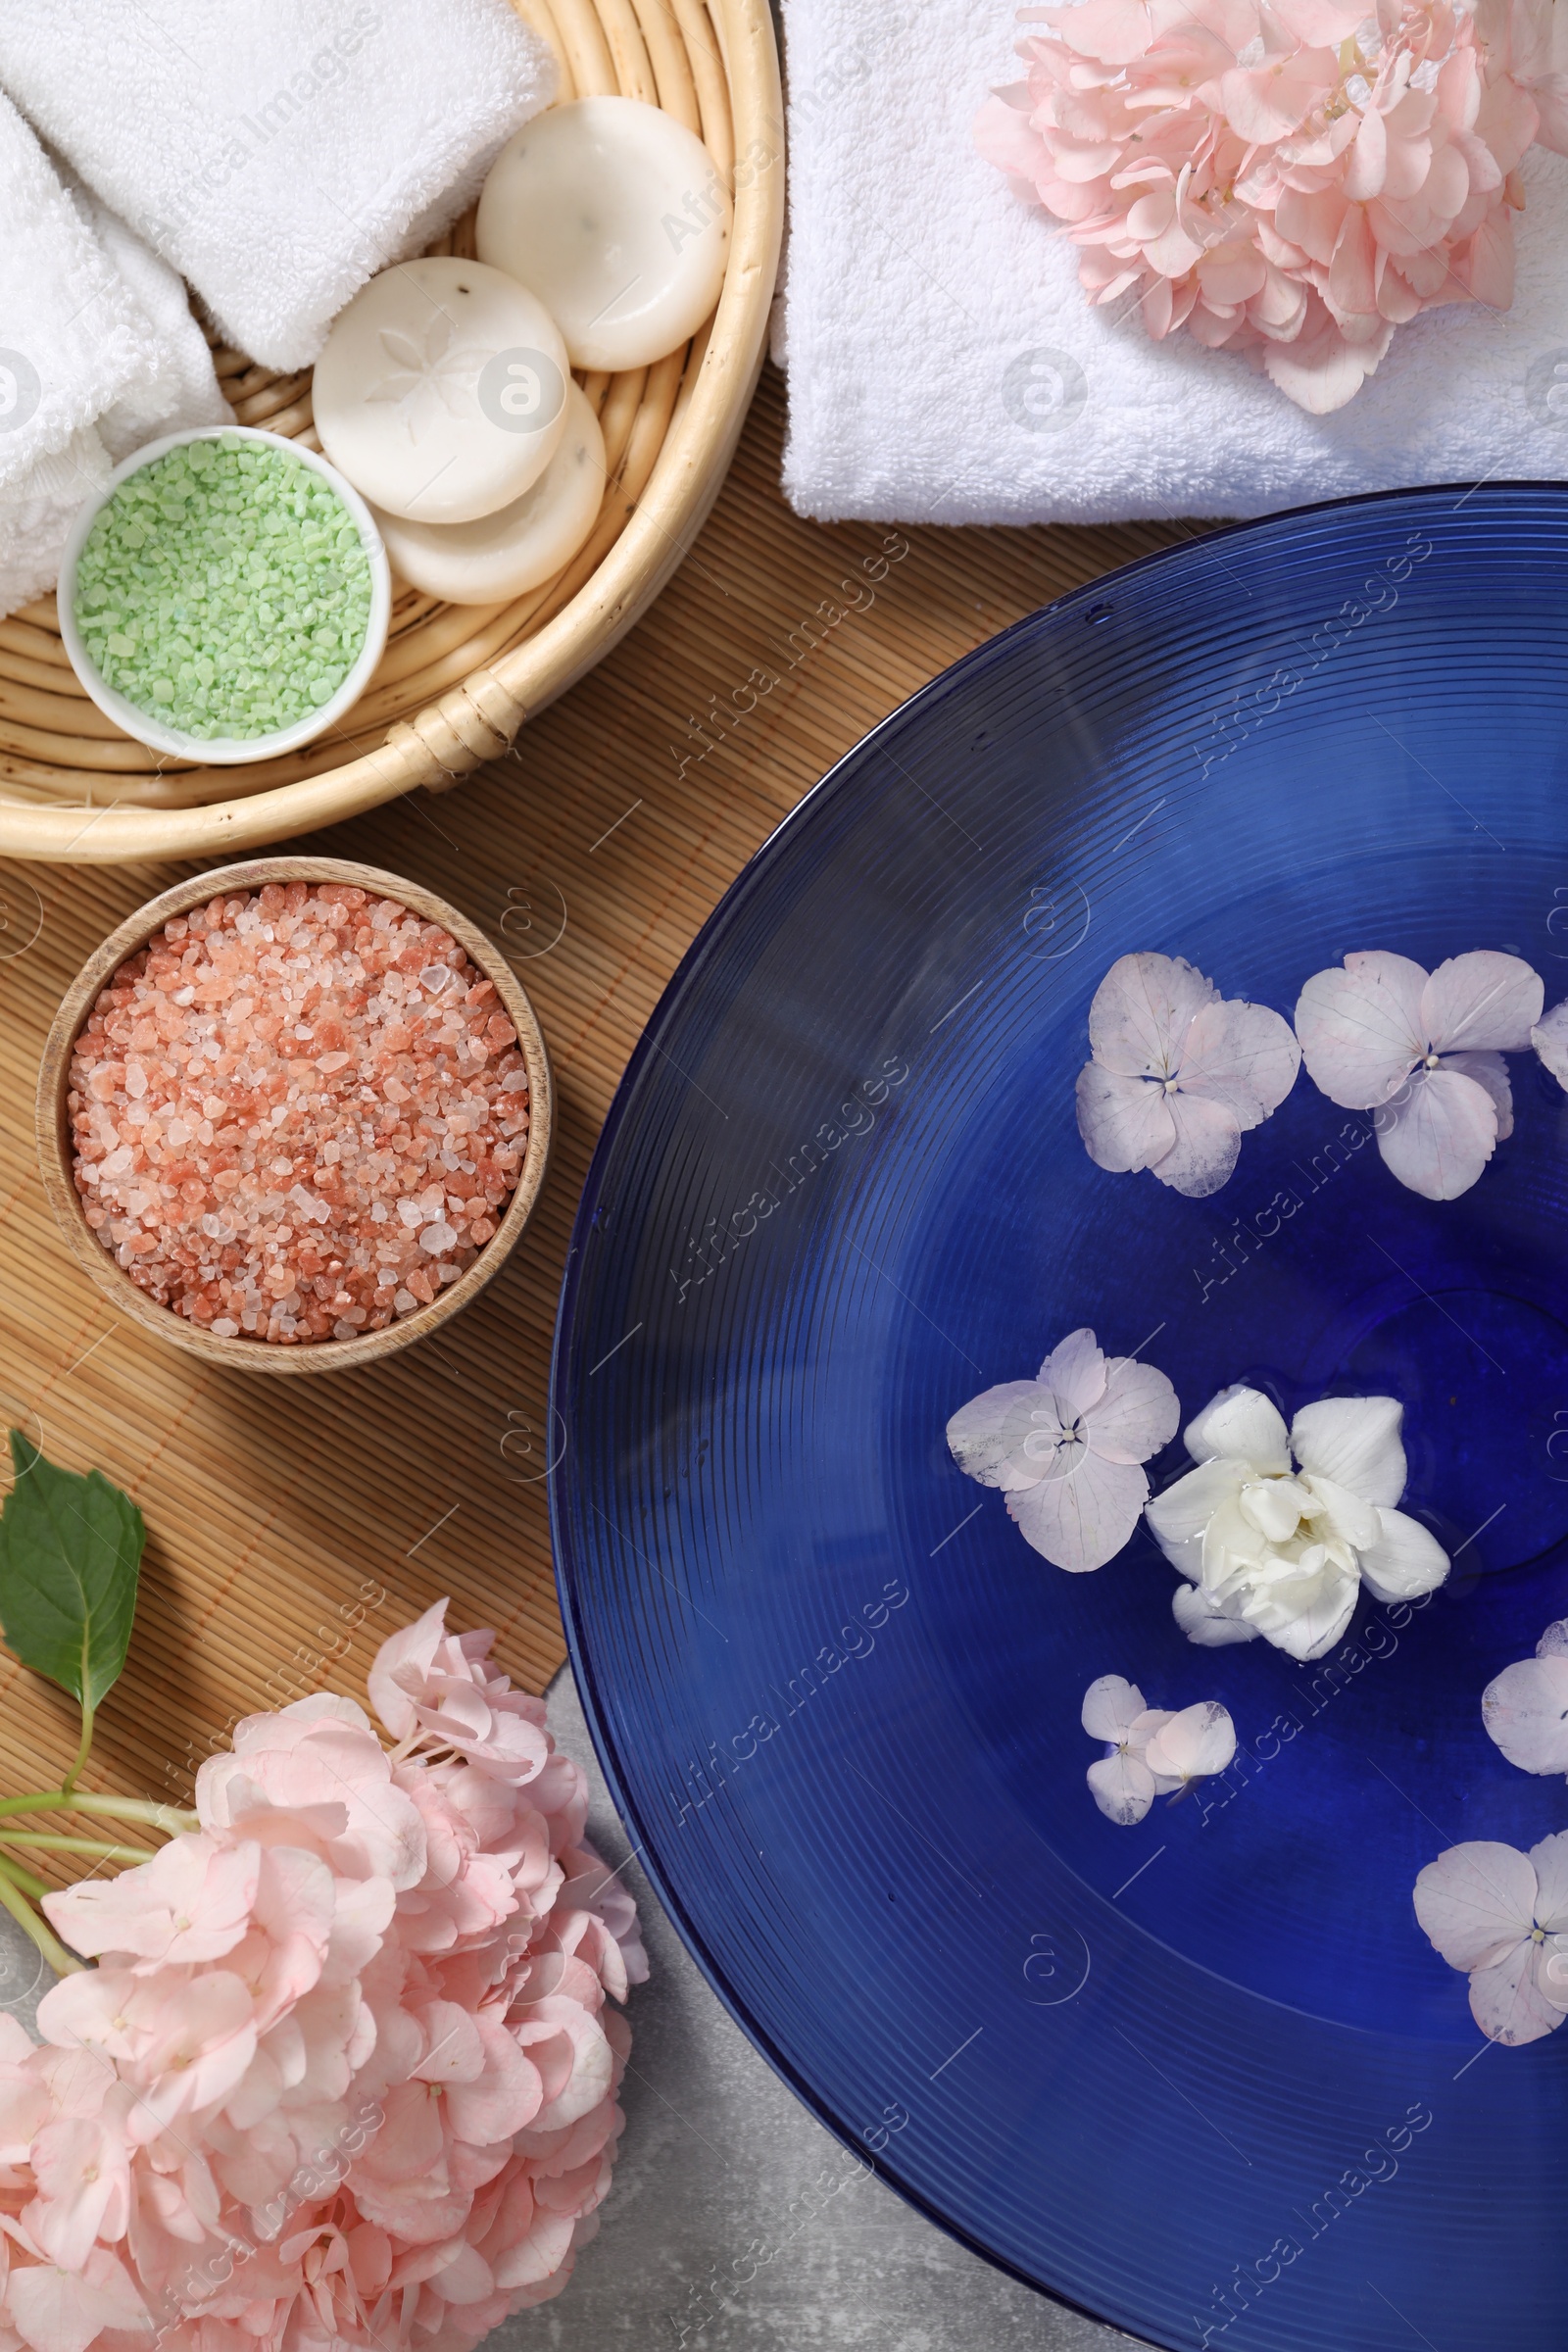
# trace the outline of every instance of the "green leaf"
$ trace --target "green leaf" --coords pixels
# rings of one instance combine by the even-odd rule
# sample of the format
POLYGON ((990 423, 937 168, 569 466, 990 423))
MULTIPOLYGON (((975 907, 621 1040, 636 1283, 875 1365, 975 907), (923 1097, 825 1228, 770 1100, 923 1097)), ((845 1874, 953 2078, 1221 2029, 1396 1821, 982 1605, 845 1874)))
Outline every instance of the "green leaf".
POLYGON ((0 1623, 7 1643, 22 1663, 43 1674, 77 1699, 90 1716, 122 1671, 133 1620, 146 1525, 131 1498, 95 1469, 83 1477, 49 1463, 21 1431, 9 1432, 16 1480, 0 1513, 0 1623))

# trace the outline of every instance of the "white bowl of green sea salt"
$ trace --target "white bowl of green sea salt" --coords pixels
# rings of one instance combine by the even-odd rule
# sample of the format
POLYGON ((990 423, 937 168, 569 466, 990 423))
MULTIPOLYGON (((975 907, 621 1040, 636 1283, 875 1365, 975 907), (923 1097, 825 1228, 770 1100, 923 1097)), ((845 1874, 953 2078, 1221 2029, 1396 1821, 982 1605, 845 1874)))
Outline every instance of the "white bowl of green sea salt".
POLYGON ((150 444, 118 466, 105 489, 76 518, 62 564, 57 601, 62 637, 76 676, 97 707, 127 734, 165 754, 212 764, 262 760, 296 749, 333 727, 362 694, 384 650, 391 609, 391 573, 379 534, 365 501, 323 458, 276 434, 235 425, 171 437, 150 444))

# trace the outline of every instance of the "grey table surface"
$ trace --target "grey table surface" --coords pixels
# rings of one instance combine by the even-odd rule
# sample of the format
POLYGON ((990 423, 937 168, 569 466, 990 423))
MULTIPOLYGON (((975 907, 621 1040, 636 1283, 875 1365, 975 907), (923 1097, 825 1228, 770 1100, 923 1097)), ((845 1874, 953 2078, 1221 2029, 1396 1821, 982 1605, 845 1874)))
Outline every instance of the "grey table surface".
MULTIPOLYGON (((634 1860, 621 1873, 639 1902, 653 1974, 628 2004, 635 2044, 621 2097, 628 2123, 600 2236, 584 2250, 564 2295, 498 2331, 507 2352, 1124 2352, 1134 2339, 1083 2318, 1009 2278, 953 2240, 857 2164, 754 2049, 704 1980, 634 1860)), ((623 1863, 629 1843, 606 1792, 569 1673, 563 1673, 550 1691, 550 1725, 560 1745, 587 1768, 594 1790, 589 1835, 611 1864, 623 1863)))
MULTIPOLYGON (((697 1969, 634 1860, 595 1761, 574 1684, 564 1671, 550 1690, 550 1725, 561 1747, 587 1768, 593 1791, 589 1835, 637 1898, 653 1972, 628 2004, 634 2042, 622 2095, 627 2124, 599 2236, 580 2253, 575 2274, 560 2298, 517 2316, 487 2340, 502 2352, 1112 2352, 1134 2341, 1020 2285, 955 2242, 879 2181, 802 2105, 736 2027, 697 1969)), ((31 2026, 34 2001, 52 1979, 16 1925, 0 1913, 0 2004, 31 2026)))

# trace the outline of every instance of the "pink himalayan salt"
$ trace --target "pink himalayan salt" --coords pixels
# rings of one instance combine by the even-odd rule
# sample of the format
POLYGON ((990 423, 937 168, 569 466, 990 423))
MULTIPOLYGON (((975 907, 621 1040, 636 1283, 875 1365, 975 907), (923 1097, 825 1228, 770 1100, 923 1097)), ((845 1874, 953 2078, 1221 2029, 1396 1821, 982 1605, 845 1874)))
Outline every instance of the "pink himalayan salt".
POLYGON ((114 974, 75 1043, 68 1101, 85 1218, 116 1260, 149 1295, 216 1334, 295 1345, 359 1336, 430 1303, 493 1237, 526 1153, 530 1106, 525 1064, 495 990, 447 932, 396 904, 340 883, 295 884, 222 898, 176 919, 114 974))

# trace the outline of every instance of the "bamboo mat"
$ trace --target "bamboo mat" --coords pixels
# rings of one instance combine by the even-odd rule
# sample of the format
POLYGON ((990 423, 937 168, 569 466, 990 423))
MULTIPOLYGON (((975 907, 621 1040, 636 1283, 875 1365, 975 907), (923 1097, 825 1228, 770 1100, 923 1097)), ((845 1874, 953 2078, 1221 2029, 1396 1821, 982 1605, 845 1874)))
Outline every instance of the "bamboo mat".
MULTIPOLYGON (((76 1470, 99 1465, 137 1498, 150 1531, 128 1670, 103 1710, 85 1785, 188 1801, 193 1770, 238 1717, 324 1686, 360 1696, 374 1645, 443 1592, 458 1626, 496 1625, 504 1662, 521 1685, 541 1690, 564 1656, 551 1569, 545 1490, 549 1340, 572 1213, 598 1129, 633 1044, 698 926, 783 814, 861 734, 949 662, 1057 593, 1201 526, 1185 524, 989 531, 809 525, 791 514, 778 490, 783 386, 767 371, 725 491, 694 550, 653 612, 587 680, 527 728, 511 758, 436 798, 422 792, 311 840, 311 846, 422 879, 507 947, 543 1023, 560 1090, 556 1155, 539 1211, 505 1271, 451 1326, 383 1365, 327 1379, 277 1383, 213 1371, 133 1328, 75 1269, 52 1225, 31 1150, 31 1101, 41 1041, 64 989, 110 927, 189 867, 0 867, 0 1080, 6 1110, 0 1179, 0 1406, 57 1460, 76 1470)), ((55 1787, 76 1740, 71 1703, 0 1653, 0 1789, 55 1787)))

